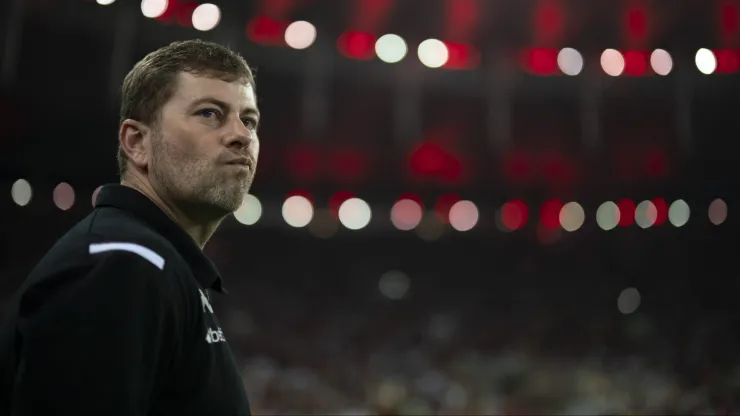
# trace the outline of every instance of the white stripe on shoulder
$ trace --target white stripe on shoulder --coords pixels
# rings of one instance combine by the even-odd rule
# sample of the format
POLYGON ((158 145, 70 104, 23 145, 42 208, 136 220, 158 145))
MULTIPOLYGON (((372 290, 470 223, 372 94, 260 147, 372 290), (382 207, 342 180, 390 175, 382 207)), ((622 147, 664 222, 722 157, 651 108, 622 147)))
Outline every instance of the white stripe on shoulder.
POLYGON ((165 261, 163 257, 150 249, 139 244, 122 242, 110 242, 106 243, 94 243, 89 245, 89 254, 95 254, 110 251, 126 251, 137 254, 153 264, 161 270, 163 270, 165 261))

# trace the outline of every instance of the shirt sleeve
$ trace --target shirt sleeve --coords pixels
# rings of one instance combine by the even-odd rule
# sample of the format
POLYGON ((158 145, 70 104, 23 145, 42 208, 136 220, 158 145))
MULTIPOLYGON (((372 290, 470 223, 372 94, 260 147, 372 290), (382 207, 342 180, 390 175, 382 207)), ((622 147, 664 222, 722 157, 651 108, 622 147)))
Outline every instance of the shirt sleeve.
POLYGON ((15 415, 67 414, 82 415, 146 415, 166 367, 172 359, 178 335, 176 328, 177 309, 164 271, 151 262, 135 253, 123 251, 112 251, 93 255, 93 267, 86 270, 61 270, 43 285, 32 286, 21 299, 18 330, 20 337, 20 362, 16 379, 13 406, 15 415))

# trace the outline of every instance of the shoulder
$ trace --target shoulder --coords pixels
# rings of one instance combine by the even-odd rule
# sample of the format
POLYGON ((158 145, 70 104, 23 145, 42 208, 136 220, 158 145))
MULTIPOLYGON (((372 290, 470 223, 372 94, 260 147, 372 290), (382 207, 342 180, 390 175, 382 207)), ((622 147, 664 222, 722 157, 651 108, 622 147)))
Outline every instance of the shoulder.
POLYGON ((160 309, 172 316, 179 316, 186 312, 187 303, 182 294, 182 276, 177 253, 165 239, 132 216, 121 213, 96 210, 64 234, 37 264, 18 292, 22 315, 43 321, 60 310, 71 309, 73 305, 100 304, 102 314, 106 304, 111 308, 125 310, 137 304, 136 308, 150 305, 152 310, 160 309))
POLYGON ((177 252, 167 240, 137 218, 121 210, 104 208, 96 210, 74 226, 58 240, 39 262, 27 279, 26 286, 36 285, 45 281, 56 280, 56 284, 71 283, 85 276, 85 280, 96 279, 114 280, 119 276, 133 280, 147 279, 142 284, 168 292, 176 290, 173 280, 182 273, 180 269, 182 262, 177 252))
MULTIPOLYGON (((82 226, 78 232, 84 245, 83 249, 92 257, 98 257, 102 254, 112 253, 133 255, 145 260, 155 267, 163 271, 174 263, 179 262, 179 256, 170 242, 142 221, 128 212, 115 208, 103 208, 95 211, 78 226, 82 226)), ((74 233, 75 229, 69 232, 74 233)))

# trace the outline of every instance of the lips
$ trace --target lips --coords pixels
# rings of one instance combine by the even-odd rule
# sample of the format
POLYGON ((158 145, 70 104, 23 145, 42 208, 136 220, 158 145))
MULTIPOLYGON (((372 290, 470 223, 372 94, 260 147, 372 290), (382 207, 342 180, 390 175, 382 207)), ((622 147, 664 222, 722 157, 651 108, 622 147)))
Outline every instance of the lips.
POLYGON ((234 159, 233 159, 227 162, 226 164, 231 165, 243 166, 247 167, 251 169, 253 164, 252 163, 250 159, 246 157, 242 157, 234 159))

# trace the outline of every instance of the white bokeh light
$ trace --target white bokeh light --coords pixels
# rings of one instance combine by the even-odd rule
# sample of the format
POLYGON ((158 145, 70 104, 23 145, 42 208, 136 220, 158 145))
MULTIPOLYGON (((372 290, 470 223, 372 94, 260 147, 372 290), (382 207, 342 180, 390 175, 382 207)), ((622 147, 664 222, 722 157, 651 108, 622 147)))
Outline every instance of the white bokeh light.
POLYGON ((439 68, 446 64, 446 63, 449 58, 449 52, 445 44, 439 40, 435 39, 428 39, 420 43, 418 50, 418 56, 420 61, 426 66, 430 68, 439 68))
POLYGON ((260 218, 262 214, 262 206, 258 198, 248 193, 244 199, 241 206, 234 213, 235 218, 241 223, 245 225, 254 225, 260 218))
POLYGON ((32 188, 30 184, 27 180, 23 179, 19 179, 11 186, 11 197, 16 204, 20 206, 25 206, 31 201, 32 197, 32 188))
POLYGON ((672 203, 669 209, 669 221, 676 227, 681 227, 685 225, 688 221, 690 216, 690 209, 687 203, 683 200, 679 199, 672 203))
POLYGON ((662 49, 655 49, 651 55, 650 60, 653 71, 657 74, 663 76, 669 75, 673 68, 673 61, 671 55, 666 51, 662 49))
POLYGON ((584 67, 584 61, 580 52, 572 48, 564 48, 559 52, 557 60, 560 70, 565 74, 571 76, 575 76, 581 73, 584 67))
POLYGON ((646 229, 652 227, 656 223, 657 219, 657 209, 653 202, 648 200, 644 200, 638 204, 635 210, 635 223, 641 228, 646 229))
POLYGON ((606 49, 601 56, 601 64, 602 68, 606 74, 615 77, 620 76, 623 72, 625 68, 625 62, 624 57, 621 52, 614 49, 606 49))
POLYGON ((201 31, 208 31, 214 29, 220 21, 221 17, 221 12, 217 5, 209 3, 204 3, 195 8, 192 15, 192 24, 195 29, 201 31))
POLYGON ((306 21, 295 21, 288 26, 285 31, 285 41, 287 45, 294 49, 302 50, 311 46, 317 38, 317 31, 314 25, 306 21))
POLYGON ((364 200, 357 198, 351 198, 342 203, 338 211, 338 216, 341 223, 347 228, 351 230, 358 230, 363 228, 369 224, 371 217, 371 208, 364 200))
POLYGON ((717 64, 717 60, 715 54, 711 50, 704 48, 698 50, 696 54, 695 61, 697 67, 700 72, 706 75, 712 74, 716 70, 717 64))
POLYGON ((581 205, 576 202, 569 202, 562 207, 559 213, 559 220, 562 228, 570 233, 576 231, 584 224, 585 218, 585 213, 581 205))
POLYGON ((607 231, 616 228, 619 222, 620 218, 620 211, 618 207, 613 201, 608 201, 601 204, 597 210, 596 216, 597 222, 600 228, 607 231))
POLYGON ((282 207, 282 215, 287 224, 293 227, 298 228, 304 227, 310 223, 314 214, 313 204, 306 198, 297 194, 286 199, 282 207))
POLYGON ((463 200, 455 203, 451 208, 449 214, 449 223, 455 230, 463 232, 468 231, 475 227, 479 219, 479 213, 478 209, 474 203, 470 201, 463 200))
POLYGON ((396 63, 401 61, 406 56, 408 49, 406 42, 400 36, 393 34, 387 34, 382 36, 376 41, 375 48, 376 53, 379 59, 387 63, 396 63))
POLYGON ((166 11, 168 7, 168 0, 142 0, 141 5, 141 10, 143 15, 148 18, 156 18, 162 16, 166 11))
POLYGON ((96 0, 97 4, 104 6, 109 5, 115 2, 115 0, 96 0))

